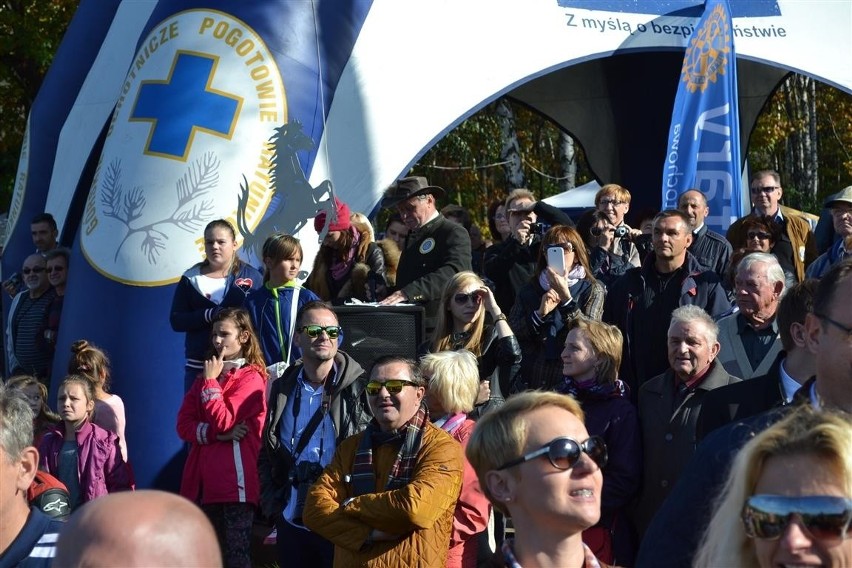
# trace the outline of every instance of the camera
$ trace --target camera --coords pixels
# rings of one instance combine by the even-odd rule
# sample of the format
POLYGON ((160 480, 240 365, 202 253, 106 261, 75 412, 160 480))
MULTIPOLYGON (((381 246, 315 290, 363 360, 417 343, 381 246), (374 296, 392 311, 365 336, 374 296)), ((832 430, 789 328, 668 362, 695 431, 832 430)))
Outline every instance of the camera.
POLYGON ((630 228, 626 225, 623 224, 615 228, 614 235, 617 238, 622 238, 628 236, 630 233, 630 228))
POLYGON ((303 525, 302 521, 303 511, 308 491, 323 471, 323 467, 317 462, 305 462, 298 463, 295 467, 291 469, 290 476, 291 486, 296 488, 296 502, 293 520, 296 524, 303 525))
POLYGON ((531 223, 529 227, 529 235, 535 235, 542 236, 546 233, 550 226, 546 224, 537 222, 535 223, 531 223))

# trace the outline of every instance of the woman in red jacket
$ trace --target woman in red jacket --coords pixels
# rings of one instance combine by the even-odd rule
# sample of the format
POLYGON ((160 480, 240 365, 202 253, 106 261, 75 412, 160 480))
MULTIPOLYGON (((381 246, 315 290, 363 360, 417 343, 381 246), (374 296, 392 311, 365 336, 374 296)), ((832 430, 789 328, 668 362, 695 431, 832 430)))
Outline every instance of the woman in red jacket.
POLYGON ((266 413, 265 388, 266 374, 261 349, 247 312, 240 308, 226 308, 217 314, 213 321, 212 342, 213 354, 204 363, 204 373, 194 383, 185 397, 178 414, 177 427, 179 436, 191 445, 181 484, 181 494, 191 500, 199 502, 216 529, 226 567, 251 567, 250 540, 255 508, 259 500, 259 481, 257 467, 261 433, 266 413))

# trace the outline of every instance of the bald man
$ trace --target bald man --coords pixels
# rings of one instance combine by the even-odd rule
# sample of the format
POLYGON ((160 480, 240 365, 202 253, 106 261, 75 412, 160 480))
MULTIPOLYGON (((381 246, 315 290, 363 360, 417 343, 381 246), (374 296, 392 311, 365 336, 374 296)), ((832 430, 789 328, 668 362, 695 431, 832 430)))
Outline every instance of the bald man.
POLYGON ((191 502, 175 494, 153 490, 114 493, 90 502, 73 515, 60 535, 53 567, 110 567, 117 566, 147 568, 172 566, 222 568, 221 554, 213 527, 202 511, 191 502))

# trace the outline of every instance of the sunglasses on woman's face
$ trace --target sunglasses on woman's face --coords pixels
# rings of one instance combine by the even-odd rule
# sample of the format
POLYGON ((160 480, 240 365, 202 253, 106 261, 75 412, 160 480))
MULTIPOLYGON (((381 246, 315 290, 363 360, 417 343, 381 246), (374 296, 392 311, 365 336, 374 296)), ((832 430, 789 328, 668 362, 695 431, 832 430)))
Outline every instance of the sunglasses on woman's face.
POLYGON ((516 459, 509 461, 496 469, 503 470, 542 456, 547 456, 551 464, 559 470, 568 470, 575 466, 584 452, 601 468, 605 467, 608 457, 607 448, 603 439, 598 436, 593 436, 581 443, 567 437, 560 437, 553 440, 541 448, 516 459))
POLYGON ((405 386, 408 385, 416 386, 413 382, 399 379, 393 379, 384 382, 376 381, 369 381, 366 386, 366 391, 369 396, 375 396, 379 394, 383 387, 387 390, 389 394, 399 394, 405 386))
POLYGON ((477 292, 472 292, 467 294, 459 293, 455 294, 453 298, 456 304, 460 305, 464 305, 468 303, 472 303, 476 306, 482 302, 482 298, 477 292))
POLYGON ((766 240, 770 239, 771 235, 770 233, 758 231, 750 231, 746 234, 748 239, 752 239, 756 238, 760 240, 766 240))
POLYGON ((300 328, 299 331, 303 331, 311 338, 316 338, 324 331, 330 339, 335 339, 341 334, 341 327, 333 325, 329 326, 311 325, 307 325, 300 328))
POLYGON ((823 496, 809 496, 793 497, 777 495, 753 495, 746 502, 742 511, 741 518, 747 535, 752 538, 775 540, 781 537, 794 516, 813 538, 820 540, 842 540, 849 537, 849 530, 852 523, 852 499, 843 497, 823 496))

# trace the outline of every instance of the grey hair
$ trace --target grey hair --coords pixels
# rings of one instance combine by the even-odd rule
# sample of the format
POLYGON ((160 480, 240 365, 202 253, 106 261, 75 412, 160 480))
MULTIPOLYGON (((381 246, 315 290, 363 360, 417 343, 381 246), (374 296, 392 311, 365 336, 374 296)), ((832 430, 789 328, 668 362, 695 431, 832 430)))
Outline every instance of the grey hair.
POLYGON ((705 331, 704 335, 709 344, 715 344, 718 339, 718 326, 711 316, 703 309, 696 305, 685 305, 675 309, 672 313, 669 329, 677 323, 686 324, 693 322, 700 322, 704 324, 705 331))
POLYGON ((737 266, 737 273, 738 275, 744 271, 750 269, 755 263, 762 263, 766 264, 766 275, 769 283, 782 282, 782 290, 779 299, 786 291, 786 277, 783 270, 776 256, 771 253, 757 252, 753 252, 746 255, 737 266))
POLYGON ((0 446, 7 461, 12 461, 18 458, 26 448, 33 445, 33 413, 22 392, 17 389, 9 388, 4 385, 0 384, 0 446))

